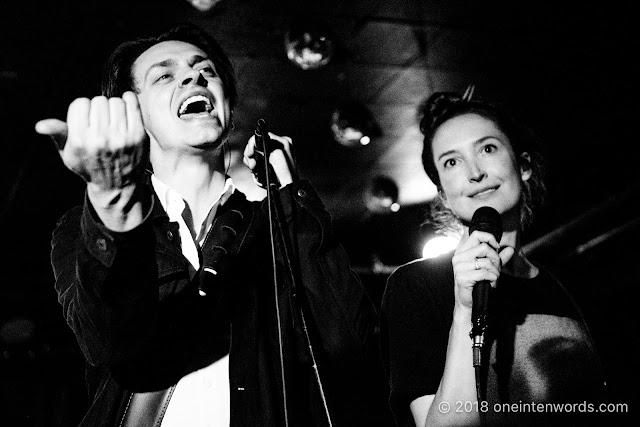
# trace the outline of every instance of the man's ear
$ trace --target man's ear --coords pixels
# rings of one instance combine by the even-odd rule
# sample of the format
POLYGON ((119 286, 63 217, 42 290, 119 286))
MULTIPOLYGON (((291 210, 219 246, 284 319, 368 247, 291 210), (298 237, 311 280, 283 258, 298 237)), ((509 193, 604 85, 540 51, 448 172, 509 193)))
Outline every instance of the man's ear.
POLYGON ((519 164, 521 176, 522 181, 527 181, 532 175, 531 157, 528 152, 524 152, 520 155, 519 164))

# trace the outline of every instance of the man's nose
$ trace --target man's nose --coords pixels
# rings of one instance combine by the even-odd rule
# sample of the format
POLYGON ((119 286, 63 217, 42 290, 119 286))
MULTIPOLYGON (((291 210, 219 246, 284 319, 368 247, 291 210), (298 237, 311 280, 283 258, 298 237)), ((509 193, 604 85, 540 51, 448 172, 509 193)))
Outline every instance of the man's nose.
POLYGON ((183 87, 191 84, 195 84, 204 87, 206 87, 208 83, 206 79, 199 71, 195 70, 191 70, 187 72, 187 73, 181 83, 183 87))

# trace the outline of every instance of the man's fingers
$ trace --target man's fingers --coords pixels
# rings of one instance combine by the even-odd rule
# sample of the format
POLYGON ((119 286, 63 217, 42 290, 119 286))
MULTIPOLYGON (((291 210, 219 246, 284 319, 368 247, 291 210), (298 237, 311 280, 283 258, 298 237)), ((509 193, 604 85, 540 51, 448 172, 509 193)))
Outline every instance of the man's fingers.
POLYGON ((109 115, 109 126, 112 132, 114 132, 124 138, 127 134, 127 118, 124 101, 120 98, 114 98, 116 97, 108 99, 109 115))
POLYGON ((89 118, 89 126, 95 129, 102 129, 109 125, 110 118, 109 117, 109 102, 107 98, 103 96, 99 96, 92 98, 91 103, 89 118))
POLYGON ((45 119, 37 122, 35 126, 36 132, 42 135, 49 135, 56 144, 56 145, 60 152, 64 147, 67 139, 68 132, 68 128, 66 123, 60 120, 56 119, 45 119))
POLYGON ((131 140, 136 140, 142 137, 145 132, 142 115, 136 94, 130 91, 128 91, 123 94, 122 98, 124 102, 126 112, 127 134, 131 140))
POLYGON ((89 123, 89 114, 91 102, 88 98, 76 98, 69 106, 67 113, 67 121, 68 131, 72 136, 83 138, 86 134, 89 123))
POLYGON ((280 136, 275 134, 271 132, 269 132, 269 135, 271 139, 274 139, 279 141, 284 144, 285 142, 289 144, 292 144, 292 138, 291 138, 287 136, 280 136))
POLYGON ((252 135, 245 146, 244 150, 243 155, 246 158, 251 158, 254 156, 255 150, 255 145, 256 143, 255 139, 255 135, 252 135))
POLYGON ((292 165, 293 163, 293 157, 291 151, 292 142, 292 138, 291 138, 287 136, 280 136, 270 133, 271 138, 281 143, 282 147, 286 153, 286 156, 289 162, 290 161, 292 165))

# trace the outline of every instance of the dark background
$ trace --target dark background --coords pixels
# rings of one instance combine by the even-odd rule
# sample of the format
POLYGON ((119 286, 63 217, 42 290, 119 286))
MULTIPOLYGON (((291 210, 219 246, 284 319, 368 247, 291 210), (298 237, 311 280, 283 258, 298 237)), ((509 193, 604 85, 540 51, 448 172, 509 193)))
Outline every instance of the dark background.
POLYGON ((640 282, 640 252, 637 248, 640 187, 637 142, 638 106, 637 27, 633 2, 565 3, 395 0, 363 1, 269 1, 223 0, 210 12, 200 13, 184 0, 12 2, 1 17, 0 93, 2 97, 3 150, 0 156, 0 219, 3 252, 0 285, 0 398, 8 425, 67 425, 83 412, 82 362, 57 302, 48 258, 50 233, 63 212, 82 201, 83 182, 63 167, 51 142, 32 131, 35 121, 48 117, 65 118, 67 105, 76 97, 97 95, 103 61, 117 44, 127 39, 180 22, 194 22, 209 31, 230 54, 238 76, 240 100, 236 108, 231 175, 251 197, 263 197, 246 172, 234 162, 259 118, 265 118, 273 132, 293 137, 300 175, 312 179, 334 219, 335 229, 374 300, 378 303, 390 269, 417 257, 428 230, 420 225, 434 189, 420 166, 421 140, 416 121, 416 107, 435 90, 463 91, 472 82, 480 97, 502 101, 537 132, 549 163, 549 203, 525 237, 528 252, 556 272, 580 305, 603 358, 612 402, 629 404, 632 412, 638 410, 632 386, 637 375, 635 331, 636 289, 640 282), (318 70, 300 70, 286 59, 283 36, 294 25, 309 22, 322 23, 334 38, 335 54, 329 64, 318 70), (367 105, 382 132, 366 147, 343 148, 333 140, 328 127, 335 106, 352 100, 367 105), (375 176, 389 176, 398 185, 400 209, 397 213, 375 214, 366 209, 367 190, 375 176))

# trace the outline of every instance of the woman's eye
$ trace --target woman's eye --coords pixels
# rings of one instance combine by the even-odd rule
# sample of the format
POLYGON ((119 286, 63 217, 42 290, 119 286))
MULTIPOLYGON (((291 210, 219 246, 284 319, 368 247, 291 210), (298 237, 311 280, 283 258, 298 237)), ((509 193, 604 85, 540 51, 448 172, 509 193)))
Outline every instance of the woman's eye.
POLYGON ((452 158, 450 159, 445 160, 444 165, 445 168, 449 168, 455 166, 456 162, 456 160, 452 158))
POLYGON ((487 153, 491 153, 495 151, 496 151, 497 147, 495 145, 491 144, 486 144, 488 145, 483 146, 483 151, 487 153))
POLYGON ((172 76, 169 74, 161 74, 156 80, 156 82, 159 82, 163 80, 169 79, 172 76))

